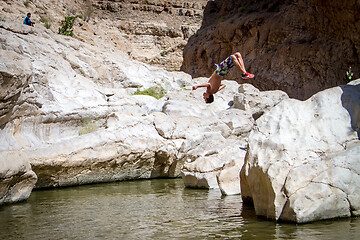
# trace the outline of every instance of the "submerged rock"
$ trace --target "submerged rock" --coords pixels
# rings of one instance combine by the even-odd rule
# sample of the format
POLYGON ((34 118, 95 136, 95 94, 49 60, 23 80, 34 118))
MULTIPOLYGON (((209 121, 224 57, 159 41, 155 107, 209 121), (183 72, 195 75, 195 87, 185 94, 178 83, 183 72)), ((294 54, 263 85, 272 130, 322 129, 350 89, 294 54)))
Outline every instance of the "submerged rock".
POLYGON ((356 80, 350 84, 325 90, 316 94, 306 101, 300 101, 292 99, 284 100, 256 121, 256 126, 249 136, 249 147, 241 173, 241 188, 243 201, 252 201, 257 215, 272 219, 296 222, 301 223, 336 217, 358 216, 360 212, 360 194, 358 190, 360 185, 360 140, 360 81, 356 80))

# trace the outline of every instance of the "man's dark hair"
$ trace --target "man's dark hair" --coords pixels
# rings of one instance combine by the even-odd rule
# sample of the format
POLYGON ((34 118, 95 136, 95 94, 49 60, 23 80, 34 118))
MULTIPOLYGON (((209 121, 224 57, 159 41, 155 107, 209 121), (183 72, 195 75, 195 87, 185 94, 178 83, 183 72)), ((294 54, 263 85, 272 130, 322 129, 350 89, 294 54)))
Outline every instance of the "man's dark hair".
POLYGON ((206 103, 212 103, 214 101, 214 97, 212 93, 206 100, 206 103))
POLYGON ((27 13, 27 16, 31 15, 31 13, 27 13))

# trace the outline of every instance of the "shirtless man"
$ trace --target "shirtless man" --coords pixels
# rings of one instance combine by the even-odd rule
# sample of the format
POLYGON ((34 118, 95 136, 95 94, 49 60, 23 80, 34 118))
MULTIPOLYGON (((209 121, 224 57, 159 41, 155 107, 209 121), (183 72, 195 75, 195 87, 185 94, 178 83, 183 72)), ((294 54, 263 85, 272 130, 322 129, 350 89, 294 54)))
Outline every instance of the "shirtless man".
POLYGON ((244 63, 241 55, 239 52, 235 52, 237 53, 232 54, 218 65, 217 64, 217 68, 213 73, 210 78, 208 82, 199 85, 193 86, 192 90, 195 90, 200 87, 207 87, 206 91, 203 95, 204 99, 206 103, 211 103, 215 100, 213 94, 221 90, 225 87, 225 85, 221 83, 222 79, 227 75, 230 69, 234 66, 235 66, 241 71, 242 75, 241 74, 242 79, 250 79, 254 78, 254 74, 251 74, 246 71, 244 63))

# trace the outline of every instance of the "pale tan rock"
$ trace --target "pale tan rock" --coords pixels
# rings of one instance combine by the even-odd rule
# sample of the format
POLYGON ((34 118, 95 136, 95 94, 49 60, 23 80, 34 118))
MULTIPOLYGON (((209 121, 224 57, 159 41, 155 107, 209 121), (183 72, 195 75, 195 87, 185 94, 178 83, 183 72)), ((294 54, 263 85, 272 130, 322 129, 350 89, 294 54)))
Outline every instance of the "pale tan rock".
MULTIPOLYGON (((213 111, 214 107, 211 105, 211 110, 207 110, 206 115, 199 115, 198 113, 204 114, 207 106, 203 106, 204 111, 197 110, 194 105, 189 105, 185 108, 174 106, 171 101, 168 101, 165 110, 169 114, 173 113, 173 107, 177 110, 187 111, 182 113, 176 112, 176 114, 187 115, 193 114, 202 119, 202 122, 209 126, 207 131, 214 131, 221 132, 223 139, 214 134, 203 135, 203 130, 199 131, 201 124, 198 125, 186 138, 183 144, 186 154, 184 155, 190 163, 185 162, 182 172, 182 177, 186 186, 194 188, 220 188, 223 195, 232 195, 240 193, 240 170, 244 162, 245 153, 247 146, 247 140, 250 133, 254 126, 254 118, 258 117, 279 103, 284 99, 288 98, 287 94, 281 91, 271 91, 261 92, 250 84, 242 84, 237 88, 238 93, 230 92, 234 97, 233 105, 228 104, 228 110, 217 113, 213 111), (212 161, 224 163, 222 166, 212 167, 212 161), (240 101, 235 97, 241 94, 243 101, 240 101), (202 142, 205 137, 209 141, 202 142), (215 119, 219 119, 218 123, 215 119)), ((228 86, 231 81, 222 81, 228 86)), ((197 122, 193 120, 192 124, 196 126, 197 122)), ((215 96, 215 100, 221 97, 215 96)), ((182 105, 190 104, 184 102, 182 105)), ((219 91, 216 95, 220 95, 219 91)), ((224 107, 226 100, 222 106, 224 107)))
POLYGON ((33 74, 32 69, 31 63, 29 59, 19 54, 14 51, 9 51, 0 49, 0 102, 0 126, 7 122, 11 117, 11 116, 16 110, 15 106, 17 101, 21 101, 22 91, 29 83, 33 74))
POLYGON ((0 8, 3 13, 0 20, 1 27, 7 28, 11 25, 12 31, 22 34, 27 34, 31 32, 57 32, 66 15, 80 15, 84 18, 76 18, 73 28, 74 37, 86 43, 100 48, 105 46, 110 51, 119 50, 134 59, 173 71, 179 71, 183 60, 182 51, 187 41, 200 27, 206 0, 200 0, 193 4, 188 4, 186 0, 165 2, 160 0, 140 3, 128 0, 114 1, 80 1, 64 0, 53 2, 50 7, 48 0, 30 1, 27 8, 22 1, 0 1, 0 8), (35 23, 35 27, 23 26, 23 20, 28 12, 33 13, 31 18, 35 23))
POLYGON ((37 180, 37 176, 31 169, 30 163, 26 159, 23 153, 9 151, 7 152, 0 152, 0 179, 1 177, 0 186, 0 205, 7 203, 11 203, 26 200, 30 196, 31 192, 34 187, 37 180))
POLYGON ((199 135, 187 138, 182 147, 182 149, 190 148, 190 144, 195 145, 183 156, 186 160, 181 172, 185 186, 193 188, 220 188, 224 195, 240 194, 240 181, 239 177, 240 169, 244 161, 245 152, 239 148, 239 146, 245 144, 246 140, 229 138, 225 139, 217 133, 208 133, 205 135, 199 135))
POLYGON ((207 157, 202 157, 198 158, 195 162, 186 163, 182 169, 181 173, 183 181, 186 187, 195 188, 208 188, 206 189, 218 188, 218 184, 216 178, 216 176, 220 171, 224 164, 219 158, 211 156, 207 157))
POLYGON ((251 112, 238 109, 228 109, 227 111, 223 111, 220 116, 220 120, 226 124, 228 125, 228 126, 231 130, 231 134, 237 136, 241 136, 246 137, 250 132, 251 131, 254 124, 255 123, 251 112))
POLYGON ((236 195, 241 193, 240 178, 240 172, 243 165, 246 152, 243 150, 239 150, 241 154, 237 154, 237 159, 224 166, 223 168, 217 176, 217 182, 222 195, 236 195))

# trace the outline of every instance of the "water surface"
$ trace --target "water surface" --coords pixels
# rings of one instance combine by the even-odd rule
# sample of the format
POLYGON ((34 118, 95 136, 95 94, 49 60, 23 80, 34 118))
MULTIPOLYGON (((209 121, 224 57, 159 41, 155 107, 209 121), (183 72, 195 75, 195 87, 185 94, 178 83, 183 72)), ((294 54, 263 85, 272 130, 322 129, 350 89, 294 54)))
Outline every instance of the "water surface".
POLYGON ((0 239, 8 240, 15 239, 155 239, 297 239, 360 239, 360 218, 353 218, 324 221, 308 224, 297 225, 293 224, 276 223, 257 218, 251 208, 243 206, 240 196, 232 196, 222 197, 219 190, 203 190, 185 189, 181 179, 174 179, 170 180, 153 180, 122 182, 82 186, 68 188, 33 191, 30 197, 26 202, 0 207, 0 239))

